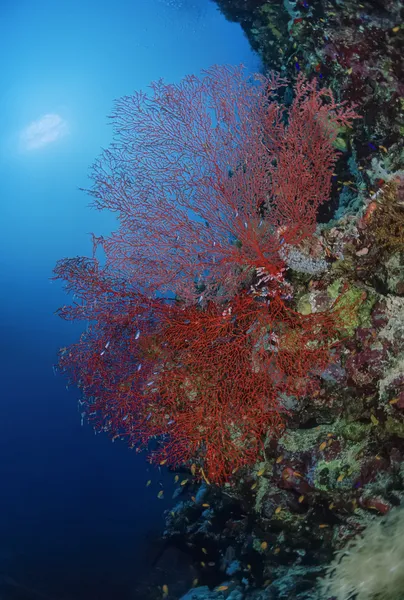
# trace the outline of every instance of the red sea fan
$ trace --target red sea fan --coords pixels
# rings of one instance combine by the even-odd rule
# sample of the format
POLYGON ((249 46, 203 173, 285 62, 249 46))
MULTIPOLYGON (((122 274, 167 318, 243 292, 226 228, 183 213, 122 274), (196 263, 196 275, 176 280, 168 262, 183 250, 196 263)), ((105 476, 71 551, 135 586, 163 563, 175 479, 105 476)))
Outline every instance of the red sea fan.
POLYGON ((278 77, 246 76, 242 67, 215 66, 203 72, 202 78, 190 76, 174 86, 161 81, 151 84, 151 94, 138 92, 117 101, 112 118, 116 140, 94 165, 92 172, 94 206, 117 212, 120 224, 119 230, 103 241, 108 266, 121 271, 129 281, 146 293, 174 291, 190 304, 199 297, 198 286, 203 285, 204 299, 231 298, 238 290, 248 269, 264 268, 267 273, 277 273, 283 263, 278 253, 283 236, 289 243, 296 243, 314 231, 318 206, 328 199, 332 172, 338 154, 332 146, 338 126, 349 126, 356 115, 353 111, 335 102, 330 89, 317 90, 316 81, 308 84, 301 75, 297 81, 295 98, 288 112, 275 96, 286 83, 278 77))
MULTIPOLYGON (((210 301, 205 307, 148 299, 124 287, 117 291, 122 282, 116 281, 94 261, 71 260, 59 262, 57 274, 69 279, 73 272, 81 284, 70 284, 79 298, 80 317, 91 319, 91 324, 78 343, 61 351, 60 366, 83 391, 82 409, 98 431, 108 432, 112 437, 126 439, 131 447, 145 448, 154 440, 153 461, 175 467, 194 462, 209 481, 223 483, 236 470, 255 461, 260 453, 265 435, 276 436, 283 430, 286 412, 280 400, 281 393, 299 397, 314 389, 315 378, 331 361, 330 349, 337 339, 341 324, 339 309, 306 316, 294 312, 277 296, 269 300, 242 293, 221 306, 210 301)), ((64 308, 61 315, 68 319, 72 315, 64 308)))
MULTIPOLYGON (((329 199, 331 188, 331 177, 339 154, 335 149, 333 144, 341 127, 350 126, 352 119, 359 117, 352 109, 336 102, 330 89, 326 88, 319 90, 315 79, 308 83, 301 74, 296 81, 294 100, 288 112, 288 123, 283 128, 281 141, 274 155, 274 165, 271 169, 271 193, 268 202, 270 206, 270 219, 284 230, 285 240, 295 244, 315 230, 317 213, 320 206, 329 199)), ((270 122, 266 129, 270 130, 270 122)))
MULTIPOLYGON (((146 438, 155 437, 163 441, 152 460, 176 466, 195 460, 203 469, 209 480, 220 483, 228 479, 234 471, 247 464, 253 464, 260 453, 265 435, 276 437, 283 431, 287 412, 280 399, 282 393, 299 398, 316 388, 316 377, 329 365, 332 359, 330 351, 342 333, 342 315, 338 303, 329 312, 303 315, 290 310, 278 296, 268 302, 243 294, 234 298, 224 309, 211 302, 205 308, 176 306, 169 309, 163 316, 161 329, 158 336, 161 350, 157 367, 147 384, 149 388, 147 401, 144 405, 146 438)), ((130 432, 136 444, 140 431, 130 432)))
MULTIPOLYGON (((263 438, 269 429, 272 436, 282 432, 285 410, 278 401, 276 384, 271 369, 270 353, 262 351, 266 329, 270 325, 266 303, 244 295, 235 298, 226 309, 210 301, 205 308, 166 303, 133 296, 128 306, 121 305, 121 313, 113 316, 110 309, 92 313, 90 306, 81 305, 86 316, 96 317, 78 343, 61 350, 59 366, 82 391, 82 410, 98 431, 108 432, 111 436, 126 439, 131 447, 146 448, 153 439, 158 446, 152 453, 153 462, 162 462, 174 467, 195 461, 210 481, 220 483, 228 479, 234 470, 255 461, 262 447, 263 438), (143 319, 146 306, 149 311, 149 319, 143 319)), ((66 264, 59 263, 60 275, 66 264)), ((99 283, 99 274, 94 280, 97 288, 99 283)))
POLYGON ((158 436, 164 442, 153 458, 158 462, 163 460, 176 467, 192 460, 202 467, 209 481, 223 482, 237 469, 255 461, 262 447, 263 438, 269 429, 271 435, 278 435, 283 428, 285 411, 278 400, 276 385, 270 371, 270 353, 260 352, 266 333, 267 309, 265 304, 245 295, 236 297, 224 310, 212 302, 203 309, 192 307, 172 307, 163 318, 159 337, 162 350, 156 373, 151 378, 147 406, 147 436, 158 436))
POLYGON ((242 67, 213 67, 199 79, 191 75, 177 85, 153 84, 151 96, 138 92, 117 102, 114 117, 116 140, 92 169, 94 206, 118 212, 120 228, 107 239, 94 239, 94 259, 78 258, 60 260, 54 272, 77 297, 72 306, 60 308, 59 314, 66 319, 85 319, 90 324, 78 343, 60 352, 60 366, 83 391, 82 403, 96 428, 127 439, 131 446, 144 447, 154 440, 153 460, 175 466, 195 460, 204 476, 215 482, 224 482, 235 470, 257 459, 265 434, 278 435, 284 425, 285 411, 279 398, 286 395, 300 397, 314 388, 316 376, 327 366, 340 326, 338 311, 304 316, 288 308, 284 300, 290 296, 279 251, 284 240, 290 245, 313 233, 318 206, 328 198, 331 176, 336 157, 332 144, 338 125, 349 125, 356 114, 335 102, 329 90, 318 91, 315 83, 306 83, 300 75, 288 117, 275 95, 286 82, 276 77, 245 77, 242 67), (101 267, 95 256, 98 243, 105 249, 106 265, 101 267), (176 301, 161 298, 167 291, 177 295, 176 301))

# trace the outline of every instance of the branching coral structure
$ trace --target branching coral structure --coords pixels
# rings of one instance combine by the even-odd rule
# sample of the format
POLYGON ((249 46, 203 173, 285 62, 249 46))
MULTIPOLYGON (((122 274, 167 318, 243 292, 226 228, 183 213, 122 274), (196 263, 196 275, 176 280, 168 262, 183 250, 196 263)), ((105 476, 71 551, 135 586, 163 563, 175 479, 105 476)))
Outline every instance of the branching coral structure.
POLYGON ((199 79, 191 75, 178 85, 152 84, 152 95, 137 93, 118 101, 113 119, 117 139, 94 166, 92 195, 96 206, 118 212, 120 229, 107 238, 94 238, 93 258, 63 259, 56 264, 55 277, 63 280, 79 301, 58 310, 62 318, 88 320, 90 324, 78 343, 60 351, 60 366, 83 391, 83 412, 98 429, 127 440, 135 448, 151 446, 152 461, 173 466, 194 462, 203 478, 219 483, 227 480, 237 469, 256 460, 265 433, 279 434, 284 426, 285 410, 279 397, 287 395, 299 398, 316 388, 316 378, 332 359, 332 350, 342 335, 348 307, 337 302, 328 312, 303 315, 291 309, 292 288, 286 279, 281 247, 297 245, 313 235, 318 206, 328 199, 331 176, 337 155, 332 145, 338 126, 349 126, 356 115, 353 110, 335 102, 330 90, 319 90, 299 76, 289 114, 275 96, 286 83, 276 76, 246 78, 241 67, 213 67, 199 79), (105 267, 95 258, 98 244, 105 250, 105 267))
POLYGON ((150 299, 133 291, 122 281, 114 278, 93 259, 66 259, 56 266, 56 275, 68 281, 68 287, 82 301, 75 307, 63 307, 58 314, 67 319, 85 318, 92 322, 77 344, 61 350, 59 365, 83 391, 83 411, 98 431, 108 432, 113 438, 126 439, 131 447, 143 448, 155 439, 159 444, 151 450, 151 461, 175 467, 193 462, 209 481, 222 483, 241 467, 254 462, 262 448, 262 439, 268 431, 275 437, 282 432, 287 411, 280 400, 281 394, 294 395, 297 399, 316 389, 316 378, 332 360, 331 349, 338 344, 351 307, 338 299, 330 311, 305 315, 295 312, 279 297, 259 298, 249 293, 240 293, 224 306, 210 301, 205 308, 159 299, 150 299))
POLYGON ((203 72, 203 77, 189 76, 177 85, 165 84, 162 80, 152 84, 150 95, 138 92, 117 101, 112 118, 116 140, 93 165, 91 194, 96 208, 112 210, 119 215, 120 228, 103 242, 108 265, 123 272, 127 278, 146 293, 175 291, 192 304, 200 295, 191 282, 204 282, 204 298, 232 297, 245 275, 245 269, 265 268, 268 273, 276 274, 283 263, 277 252, 284 241, 294 244, 314 232, 318 207, 329 198, 332 174, 338 154, 332 145, 341 126, 350 126, 356 115, 352 108, 336 103, 330 90, 317 88, 317 81, 307 82, 302 75, 297 78, 294 101, 288 111, 276 96, 287 83, 277 76, 246 76, 242 67, 215 66, 203 72))

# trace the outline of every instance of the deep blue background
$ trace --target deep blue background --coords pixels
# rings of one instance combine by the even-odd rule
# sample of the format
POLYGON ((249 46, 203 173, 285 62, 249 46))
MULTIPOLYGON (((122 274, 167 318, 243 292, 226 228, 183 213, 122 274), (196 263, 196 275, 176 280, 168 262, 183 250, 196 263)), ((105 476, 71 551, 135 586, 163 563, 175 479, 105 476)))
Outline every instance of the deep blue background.
POLYGON ((64 379, 52 373, 58 348, 76 341, 83 326, 64 322, 54 315, 55 309, 68 302, 60 284, 49 280, 57 258, 91 254, 90 232, 106 235, 114 226, 114 216, 89 210, 90 199, 76 188, 89 186, 88 167, 111 139, 111 128, 106 117, 111 112, 114 99, 146 86, 161 76, 168 82, 177 82, 185 75, 217 63, 244 63, 250 70, 259 70, 259 60, 253 56, 239 26, 225 21, 210 0, 70 0, 66 3, 47 0, 2 0, 0 11, 0 55, 2 59, 0 90, 0 224, 0 367, 1 371, 0 458, 0 591, 22 585, 47 592, 54 598, 122 598, 158 547, 158 536, 163 527, 162 511, 170 506, 172 475, 149 468, 144 455, 136 454, 120 443, 112 444, 107 437, 96 436, 88 425, 81 427, 77 406, 78 390, 66 391, 64 379), (65 122, 69 132, 58 140, 30 150, 20 135, 33 122, 47 114, 56 114, 65 122), (166 491, 164 500, 156 499, 161 483, 166 491), (145 483, 150 477, 154 483, 146 488, 145 483))

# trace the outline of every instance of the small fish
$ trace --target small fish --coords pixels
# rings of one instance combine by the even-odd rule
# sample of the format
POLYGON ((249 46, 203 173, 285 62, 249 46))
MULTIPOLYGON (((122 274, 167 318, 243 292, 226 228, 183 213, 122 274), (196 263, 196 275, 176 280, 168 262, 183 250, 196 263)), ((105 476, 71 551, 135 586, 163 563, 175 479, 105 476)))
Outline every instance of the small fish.
POLYGON ((263 541, 260 546, 262 550, 266 550, 268 546, 268 543, 265 541, 263 541))
POLYGON ((182 486, 184 486, 188 481, 188 479, 185 479, 181 481, 180 484, 182 486))
POLYGON ((196 500, 195 496, 191 496, 191 499, 195 504, 196 500))
POLYGON ((388 152, 387 148, 381 145, 379 145, 379 150, 380 148, 383 152, 387 153, 388 152))
POLYGON ((140 330, 137 330, 135 337, 135 340, 139 339, 140 335, 140 330))
POLYGON ((157 498, 162 499, 164 496, 164 491, 162 490, 161 489, 157 495, 157 498))
POLYGON ((337 482, 342 482, 345 476, 344 474, 340 474, 337 479, 337 482))
POLYGON ((327 528, 330 526, 327 524, 323 523, 319 525, 320 530, 321 529, 323 528, 327 528))
POLYGON ((161 460, 159 464, 160 464, 160 466, 164 465, 165 463, 166 465, 167 459, 162 459, 164 460, 161 460))
POLYGON ((376 426, 379 425, 379 421, 372 413, 370 417, 373 424, 374 425, 376 426))
POLYGON ((146 484, 146 487, 149 487, 152 482, 153 481, 149 479, 146 484))
POLYGON ((306 496, 302 495, 300 497, 299 495, 298 502, 301 503, 302 503, 305 497, 306 496))
POLYGON ((203 568, 206 566, 206 563, 203 561, 200 562, 200 563, 203 568))
POLYGON ((319 447, 319 450, 322 451, 326 448, 327 444, 328 443, 324 441, 324 442, 321 443, 319 447))
POLYGON ((276 459, 276 463, 279 464, 281 461, 282 463, 283 457, 282 455, 280 456, 276 459))
POLYGON ((204 471, 202 467, 201 469, 201 473, 207 485, 210 485, 210 483, 206 476, 204 471))
POLYGON ((216 592, 219 592, 226 591, 229 587, 230 586, 222 585, 216 588, 215 589, 216 592))
POLYGON ((207 503, 203 503, 202 506, 202 507, 207 508, 211 507, 209 506, 211 505, 207 503))
POLYGON ((140 371, 142 366, 142 364, 140 363, 137 368, 137 371, 140 371))
POLYGON ((192 583, 193 588, 194 587, 197 587, 199 582, 198 578, 195 578, 192 583))
POLYGON ((332 502, 331 502, 328 507, 330 511, 331 510, 335 507, 335 504, 332 502))
POLYGON ((256 482, 251 486, 251 490, 253 490, 257 487, 257 483, 256 482))
POLYGON ((282 508, 283 507, 279 506, 275 509, 275 514, 279 514, 282 510, 282 508))
POLYGON ((166 598, 167 597, 169 592, 167 584, 164 584, 162 587, 163 594, 163 598, 166 598))
POLYGON ((179 480, 179 475, 175 475, 174 482, 175 483, 177 483, 179 480))
POLYGON ((196 472, 196 465, 193 463, 191 466, 190 470, 192 475, 194 476, 196 472))
POLYGON ((274 554, 279 554, 280 550, 280 547, 276 547, 274 550, 274 554))
POLYGON ((396 398, 391 399, 389 402, 389 404, 393 405, 397 403, 398 403, 399 399, 399 398, 396 397, 396 398))
POLYGON ((208 554, 207 550, 205 549, 207 548, 202 547, 202 551, 205 555, 208 554))
POLYGON ((261 468, 257 473, 258 478, 259 477, 263 475, 265 471, 265 467, 261 468))

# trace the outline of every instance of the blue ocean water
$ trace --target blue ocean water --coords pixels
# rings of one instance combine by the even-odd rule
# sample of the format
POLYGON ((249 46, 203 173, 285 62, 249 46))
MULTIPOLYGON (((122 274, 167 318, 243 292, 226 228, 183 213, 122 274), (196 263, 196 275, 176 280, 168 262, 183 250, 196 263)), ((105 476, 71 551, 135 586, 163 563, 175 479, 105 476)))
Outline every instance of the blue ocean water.
POLYGON ((126 446, 94 433, 89 425, 81 426, 77 389, 66 389, 66 381, 52 372, 59 348, 76 341, 85 324, 68 324, 53 314, 56 309, 69 301, 59 282, 49 281, 56 261, 63 256, 91 256, 90 232, 107 235, 115 226, 113 215, 88 209, 89 197, 77 189, 88 185, 88 168, 102 148, 109 146, 112 131, 107 118, 115 99, 147 86, 150 82, 161 77, 172 83, 213 64, 245 64, 250 71, 260 70, 259 60, 251 51, 239 25, 227 22, 210 0, 117 0, 113 3, 100 0, 73 0, 67 4, 42 0, 3 1, 1 5, 0 52, 3 59, 0 88, 0 187, 1 215, 0 260, 1 393, 0 446, 0 599, 28 600, 37 598, 98 600, 134 598, 131 589, 159 552, 164 510, 171 506, 172 476, 149 467, 144 455, 133 453, 126 446), (164 500, 156 497, 161 489, 165 490, 164 500))

